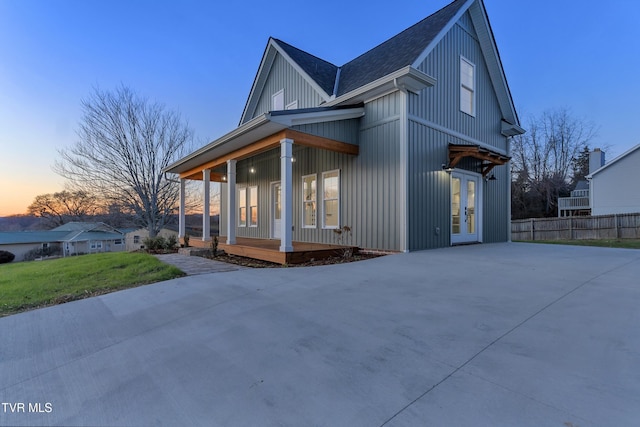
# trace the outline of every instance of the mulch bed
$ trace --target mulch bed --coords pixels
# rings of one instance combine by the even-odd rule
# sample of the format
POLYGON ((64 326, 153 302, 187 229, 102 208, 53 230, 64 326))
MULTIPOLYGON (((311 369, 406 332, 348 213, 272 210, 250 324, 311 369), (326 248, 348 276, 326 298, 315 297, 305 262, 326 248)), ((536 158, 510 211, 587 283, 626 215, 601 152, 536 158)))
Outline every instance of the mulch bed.
POLYGON ((217 257, 209 256, 208 258, 241 266, 253 268, 267 268, 300 267, 327 265, 340 264, 353 262, 385 256, 381 254, 357 254, 348 258, 340 257, 331 257, 323 259, 313 260, 304 263, 283 265, 266 261, 258 260, 234 255, 223 253, 216 256, 217 257))

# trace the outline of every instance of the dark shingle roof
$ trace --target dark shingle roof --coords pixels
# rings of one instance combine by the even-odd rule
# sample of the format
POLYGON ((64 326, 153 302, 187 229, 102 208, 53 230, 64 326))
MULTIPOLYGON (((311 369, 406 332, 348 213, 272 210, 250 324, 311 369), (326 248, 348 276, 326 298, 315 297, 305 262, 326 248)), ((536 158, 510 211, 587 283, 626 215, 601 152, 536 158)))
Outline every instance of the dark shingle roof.
POLYGON ((329 95, 333 94, 336 76, 338 67, 328 62, 310 54, 292 46, 278 39, 274 39, 278 44, 304 71, 329 95))
POLYGON ((339 75, 338 88, 336 96, 342 95, 365 85, 414 63, 427 47, 460 10, 468 0, 455 0, 455 1, 395 36, 344 65, 339 67, 277 39, 272 39, 329 95, 334 94, 336 75, 339 75))
POLYGON ((351 61, 341 67, 338 96, 342 95, 376 80, 413 63, 432 41, 457 13, 467 0, 457 0, 390 39, 351 61))

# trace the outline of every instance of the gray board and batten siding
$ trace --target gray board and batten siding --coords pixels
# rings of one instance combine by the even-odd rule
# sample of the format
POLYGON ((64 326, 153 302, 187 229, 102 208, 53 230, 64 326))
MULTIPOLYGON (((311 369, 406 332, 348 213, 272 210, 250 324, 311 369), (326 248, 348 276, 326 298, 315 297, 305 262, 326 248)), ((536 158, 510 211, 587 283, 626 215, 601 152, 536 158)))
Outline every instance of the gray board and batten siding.
MULTIPOLYGON (((400 251, 400 243, 398 209, 399 199, 398 185, 399 175, 398 138, 399 128, 398 93, 393 93, 365 105, 365 114, 364 118, 297 126, 293 128, 303 132, 360 145, 360 151, 357 156, 294 145, 293 154, 295 161, 293 165, 293 240, 332 244, 337 242, 337 237, 332 229, 323 229, 321 224, 322 202, 320 194, 322 173, 334 170, 340 170, 340 226, 347 225, 353 229, 351 243, 363 248, 400 251), (315 228, 302 228, 302 176, 317 174, 318 194, 317 224, 315 228)), ((271 184, 280 180, 280 149, 274 149, 237 163, 237 187, 258 185, 258 227, 237 227, 237 237, 270 238, 271 221, 271 184), (257 171, 253 175, 249 172, 252 167, 257 171)), ((225 210, 221 213, 221 231, 226 229, 227 215, 225 210)), ((225 200, 227 187, 224 183, 221 187, 221 198, 225 200)))
POLYGON ((275 57, 263 90, 259 98, 255 111, 251 117, 245 118, 245 122, 251 119, 266 113, 272 110, 272 95, 283 89, 284 89, 284 106, 297 101, 297 109, 310 108, 319 106, 324 101, 320 95, 309 82, 302 77, 295 68, 278 53, 275 57))
MULTIPOLYGON (((467 12, 461 19, 443 38, 417 69, 436 78, 438 83, 433 87, 424 90, 418 95, 409 93, 409 230, 409 249, 414 250, 448 246, 450 242, 450 176, 441 170, 441 165, 448 162, 447 144, 481 144, 491 147, 504 154, 509 154, 508 139, 501 134, 502 115, 470 16, 467 12), (476 101, 475 118, 460 111, 459 64, 461 55, 475 64, 476 80, 476 101)), ((497 179, 489 181, 481 180, 483 187, 483 234, 483 242, 495 242, 508 240, 509 209, 508 190, 510 179, 507 165, 495 167, 491 172, 497 179)), ((457 164, 458 168, 480 173, 480 161, 469 158, 457 164)))

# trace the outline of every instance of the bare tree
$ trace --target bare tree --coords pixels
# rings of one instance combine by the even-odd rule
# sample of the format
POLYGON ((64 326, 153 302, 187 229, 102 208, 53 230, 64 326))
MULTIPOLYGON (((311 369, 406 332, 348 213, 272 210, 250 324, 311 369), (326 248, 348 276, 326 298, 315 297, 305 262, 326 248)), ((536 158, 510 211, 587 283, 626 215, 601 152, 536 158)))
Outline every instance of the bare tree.
POLYGON ((70 221, 84 221, 89 217, 96 214, 100 209, 97 198, 90 193, 83 191, 64 191, 50 194, 44 194, 36 196, 33 202, 28 208, 28 213, 37 217, 44 218, 51 227, 62 225, 70 221))
POLYGON ((546 111, 539 117, 529 120, 526 134, 514 137, 512 144, 512 169, 513 173, 512 194, 512 212, 515 219, 531 216, 557 216, 557 198, 570 192, 570 180, 573 176, 575 163, 596 133, 596 127, 592 122, 574 117, 567 108, 546 111))
POLYGON ((163 169, 182 156, 191 148, 192 132, 177 112, 166 110, 163 105, 151 102, 137 95, 129 88, 122 86, 111 92, 95 89, 89 98, 82 101, 83 116, 77 132, 79 139, 71 148, 58 151, 62 159, 55 163, 54 170, 69 181, 73 188, 78 188, 99 196, 108 202, 121 206, 125 212, 134 215, 138 224, 148 229, 151 237, 155 236, 161 228, 171 221, 179 200, 179 184, 164 177, 163 169))

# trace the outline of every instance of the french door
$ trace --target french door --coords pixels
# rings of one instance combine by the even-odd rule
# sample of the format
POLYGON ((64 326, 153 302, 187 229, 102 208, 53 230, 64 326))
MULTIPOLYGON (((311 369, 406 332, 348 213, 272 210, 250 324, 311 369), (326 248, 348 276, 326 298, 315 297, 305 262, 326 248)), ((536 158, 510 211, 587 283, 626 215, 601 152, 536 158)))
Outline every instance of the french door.
POLYGON ((480 193, 481 189, 479 176, 458 172, 452 172, 451 179, 451 244, 462 243, 479 242, 481 239, 480 221, 481 215, 481 200, 480 193))

